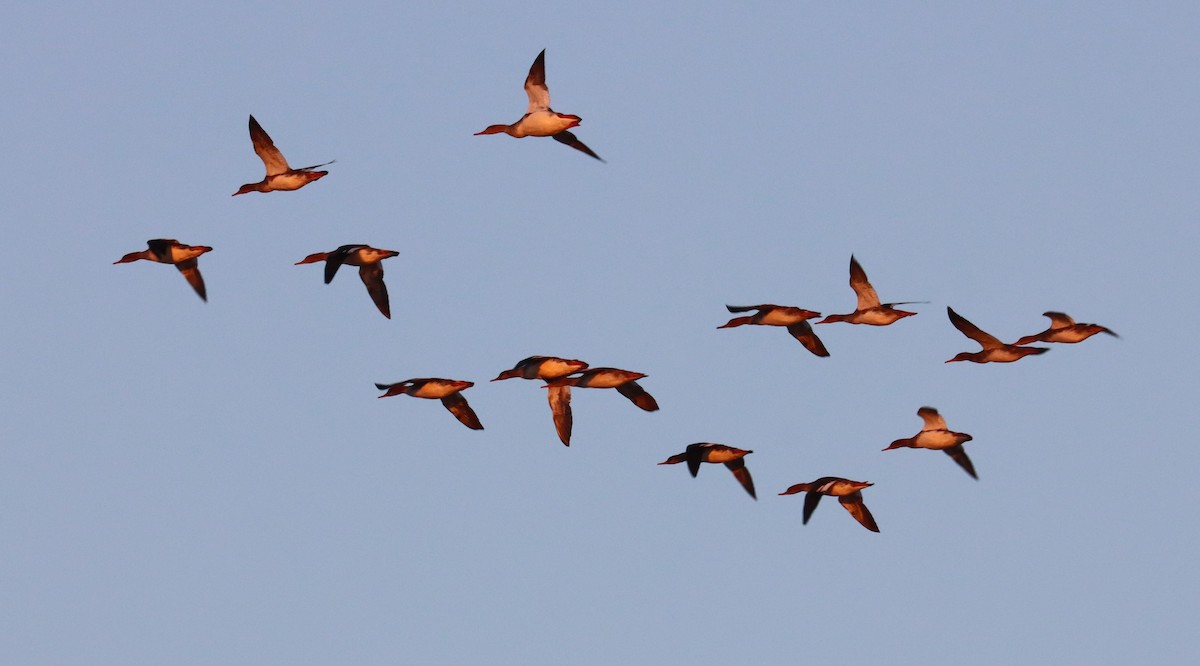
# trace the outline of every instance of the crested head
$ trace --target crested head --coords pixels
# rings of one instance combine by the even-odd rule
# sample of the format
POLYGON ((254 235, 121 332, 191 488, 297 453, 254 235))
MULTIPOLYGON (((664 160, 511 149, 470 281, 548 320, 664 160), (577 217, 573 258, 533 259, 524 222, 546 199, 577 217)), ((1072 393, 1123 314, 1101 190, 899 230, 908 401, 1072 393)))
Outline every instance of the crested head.
POLYGON ((565 129, 570 129, 579 126, 581 123, 581 117, 571 114, 566 114, 558 113, 557 116, 562 119, 570 122, 565 129))
POLYGON ((257 191, 263 191, 262 187, 265 187, 265 182, 261 182, 257 183, 250 183, 242 185, 239 190, 231 196, 236 196, 247 193, 257 191))
POLYGON ((978 353, 966 352, 961 352, 951 359, 944 362, 946 363, 966 361, 977 362, 975 363, 981 362, 977 359, 978 353))

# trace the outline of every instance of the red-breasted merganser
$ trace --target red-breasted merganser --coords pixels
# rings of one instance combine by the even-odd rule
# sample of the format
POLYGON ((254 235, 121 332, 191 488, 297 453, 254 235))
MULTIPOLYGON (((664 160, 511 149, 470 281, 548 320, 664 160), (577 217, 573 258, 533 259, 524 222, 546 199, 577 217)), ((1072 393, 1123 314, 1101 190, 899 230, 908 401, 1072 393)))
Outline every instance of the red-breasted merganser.
POLYGON ((419 398, 440 399, 443 405, 461 422, 469 428, 482 431, 483 427, 475 413, 461 394, 462 391, 473 386, 474 382, 436 378, 415 378, 392 384, 375 384, 378 389, 385 391, 381 398, 404 394, 419 398))
POLYGON ((603 160, 568 130, 579 125, 582 119, 575 115, 557 113, 550 108, 550 96, 545 80, 544 48, 530 68, 524 87, 529 99, 528 111, 518 121, 510 125, 494 124, 475 134, 477 135, 504 133, 516 138, 528 136, 549 136, 562 143, 578 150, 603 162, 603 160))
POLYGON ((857 521, 870 531, 879 532, 879 529, 872 515, 864 503, 861 494, 861 490, 874 484, 867 482, 853 481, 845 478, 828 476, 820 478, 810 483, 795 484, 779 495, 786 495, 807 492, 803 509, 803 524, 807 524, 822 496, 827 495, 838 497, 840 503, 857 521))
POLYGON ((977 363, 998 362, 1004 363, 1017 361, 1026 356, 1044 353, 1049 348, 1039 347, 1027 347, 1005 344, 993 336, 983 331, 949 307, 947 307, 948 316, 953 325, 966 336, 978 342, 983 350, 979 352, 962 352, 945 362, 969 361, 977 363))
POLYGON ((266 168, 266 176, 261 182, 244 184, 233 196, 255 191, 262 192, 296 190, 328 174, 328 171, 313 171, 319 167, 334 163, 333 161, 297 169, 292 169, 280 151, 274 146, 273 141, 252 115, 249 116, 249 130, 255 152, 263 162, 266 168))
POLYGON ((687 446, 684 452, 672 456, 658 464, 663 465, 677 464, 685 461, 693 478, 697 476, 701 463, 723 463, 732 473, 746 491, 752 498, 757 499, 752 477, 745 465, 744 457, 754 451, 744 450, 721 444, 709 443, 695 443, 687 446))
POLYGON ((916 301, 881 304, 876 292, 856 258, 852 255, 850 262, 850 285, 857 295, 857 308, 853 313, 829 315, 816 324, 823 324, 841 322, 879 326, 889 325, 904 317, 916 315, 917 313, 896 309, 892 306, 914 303, 922 303, 916 301))
POLYGON ((961 444, 973 440, 971 435, 948 430, 944 419, 934 407, 923 406, 916 413, 924 422, 922 429, 913 437, 893 441, 884 451, 900 448, 920 448, 944 451, 973 478, 978 479, 972 463, 961 444))
POLYGON ((1039 342, 1077 343, 1099 333, 1105 333, 1115 337, 1119 337, 1116 333, 1106 327, 1091 323, 1077 323, 1069 315, 1059 312, 1050 311, 1042 313, 1052 321, 1050 327, 1041 333, 1020 338, 1015 344, 1022 345, 1039 342))
POLYGON ((211 251, 213 247, 205 246, 190 246, 182 244, 174 239, 154 239, 147 241, 148 249, 127 254, 113 264, 127 263, 143 259, 160 263, 175 265, 202 300, 207 301, 205 284, 202 276, 198 268, 197 258, 204 253, 211 251))
POLYGON ((342 263, 359 267, 359 275, 373 301, 384 316, 390 319, 390 307, 387 289, 383 280, 384 270, 381 263, 383 259, 398 256, 397 251, 379 249, 363 244, 351 244, 341 246, 333 251, 311 254, 294 265, 325 261, 325 283, 329 285, 342 263))
POLYGON ((754 315, 735 317, 717 329, 721 329, 749 325, 782 326, 810 352, 820 357, 828 357, 829 353, 807 320, 821 316, 821 313, 792 306, 782 306, 770 304, 748 306, 725 305, 730 313, 738 313, 756 310, 754 315))
MULTIPOLYGON (((517 363, 513 369, 507 370, 491 381, 496 381, 514 378, 539 379, 548 381, 558 379, 587 368, 588 364, 580 360, 543 356, 531 356, 517 363)), ((547 389, 549 403, 557 434, 564 445, 569 446, 573 421, 570 403, 571 395, 569 386, 552 386, 547 389)))
POLYGON ((614 388, 637 406, 646 411, 655 411, 660 408, 654 398, 635 381, 648 376, 642 373, 606 367, 588 369, 573 377, 566 377, 546 382, 548 387, 573 386, 591 388, 614 388))

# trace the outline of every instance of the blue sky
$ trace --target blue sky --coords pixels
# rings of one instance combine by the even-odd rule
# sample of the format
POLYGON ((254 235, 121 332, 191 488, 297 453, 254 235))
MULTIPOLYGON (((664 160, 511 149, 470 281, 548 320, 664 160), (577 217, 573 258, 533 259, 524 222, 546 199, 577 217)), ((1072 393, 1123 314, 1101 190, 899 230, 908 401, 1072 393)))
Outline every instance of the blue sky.
POLYGON ((737 6, 699 9, 692 3, 560 3, 550 17, 507 3, 448 6, 295 2, 164 7, 153 3, 9 10, 3 57, 8 254, 0 287, 6 360, 0 452, 0 657, 21 664, 170 663, 777 663, 799 657, 897 663, 1177 663, 1195 655, 1197 521, 1190 475, 1196 468, 1196 308, 1198 87, 1195 5, 1008 4, 992 9, 948 3, 737 6), (781 303, 833 313, 853 310, 847 265, 856 254, 884 301, 931 300, 893 327, 819 326, 831 358, 816 359, 779 328, 715 329, 729 318, 724 304, 781 303), (573 446, 557 443, 539 382, 486 380, 535 353, 642 371, 662 411, 645 414, 611 391, 576 390, 573 446), (974 345, 946 321, 946 305, 1006 341, 1045 329, 1044 310, 1060 310, 1119 332, 1008 365, 943 364, 974 345), (524 74, 543 47, 554 109, 583 116, 576 135, 608 161, 604 165, 548 139, 471 135, 524 112, 524 74), (385 265, 394 318, 379 316, 352 270, 323 286, 320 269, 292 263, 349 242, 401 251, 385 265), (328 177, 297 192, 229 196, 263 174, 245 129, 252 112, 295 166, 337 159, 328 177), (777 497, 789 485, 827 474, 876 482, 863 494, 882 531, 866 532, 828 498, 804 527, 801 497, 777 497), (465 394, 487 429, 468 431, 434 401, 377 397, 373 384, 426 375, 476 381, 465 394), (918 407, 930 404, 966 433, 979 482, 937 452, 880 449, 919 430, 918 407), (215 248, 200 259, 210 298, 203 304, 170 266, 111 263, 160 236, 215 248), (760 499, 752 502, 724 469, 655 465, 699 440, 746 448, 760 499))

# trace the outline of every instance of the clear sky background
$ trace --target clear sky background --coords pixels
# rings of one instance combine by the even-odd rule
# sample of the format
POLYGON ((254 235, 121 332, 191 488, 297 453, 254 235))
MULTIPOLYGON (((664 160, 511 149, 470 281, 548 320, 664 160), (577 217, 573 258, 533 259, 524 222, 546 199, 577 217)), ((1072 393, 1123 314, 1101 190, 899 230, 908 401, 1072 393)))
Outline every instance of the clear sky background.
POLYGON ((336 3, 300 2, 11 6, 2 29, 5 227, 0 467, 0 661, 13 664, 776 663, 851 659, 865 663, 1181 663, 1197 655, 1196 376, 1200 10, 1192 3, 1006 3, 990 10, 953 3, 698 6, 694 3, 336 3), (847 264, 856 254, 884 301, 931 300, 891 327, 818 326, 832 357, 817 359, 778 328, 721 329, 727 304, 784 303, 836 314, 854 309, 847 264), (612 391, 576 390, 573 446, 557 442, 540 382, 487 380, 533 353, 640 371, 662 411, 646 414, 612 391), (958 352, 978 349, 947 322, 946 305, 1006 341, 1045 329, 1044 310, 1060 310, 1118 331, 1009 365, 943 364, 958 352), (471 135, 524 113, 523 77, 543 47, 554 109, 583 116, 577 133, 607 165, 546 139, 471 135), (305 255, 350 242, 401 251, 385 264, 394 319, 380 317, 351 268, 326 287, 320 266, 292 266, 305 255), (295 167, 336 159, 328 177, 297 192, 229 196, 264 173, 246 134, 252 112, 295 167), (830 498, 801 526, 802 497, 777 497, 787 486, 827 474, 875 482, 863 495, 883 531, 866 532, 830 498), (466 430, 435 401, 377 397, 373 384, 427 375, 476 381, 465 394, 487 430, 466 430), (977 482, 938 452, 880 449, 920 429, 919 406, 937 406, 953 429, 971 433, 977 482), (111 263, 159 236, 216 248, 200 260, 211 300, 203 304, 171 266, 111 263), (698 440, 745 447, 760 499, 752 502, 722 466, 656 466, 698 440))

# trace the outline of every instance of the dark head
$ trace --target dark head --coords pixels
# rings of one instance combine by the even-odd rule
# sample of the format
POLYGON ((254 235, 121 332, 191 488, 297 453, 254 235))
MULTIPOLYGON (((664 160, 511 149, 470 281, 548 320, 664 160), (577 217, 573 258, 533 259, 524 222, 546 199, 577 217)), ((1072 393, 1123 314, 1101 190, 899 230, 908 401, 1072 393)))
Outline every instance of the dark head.
POLYGON ((887 447, 883 451, 891 450, 899 448, 912 447, 913 445, 913 438, 906 438, 900 439, 894 441, 887 447))
POLYGON ((512 130, 509 125, 496 124, 489 126, 483 130, 474 134, 475 136, 503 133, 508 133, 512 130))
POLYGON ((262 189, 265 185, 265 182, 260 182, 258 183, 250 183, 242 185, 239 190, 231 195, 234 196, 256 191, 262 191, 262 189))
POLYGON ((324 261, 328 258, 329 254, 328 252, 320 252, 311 254, 293 265, 299 265, 313 263, 320 261, 324 261))

